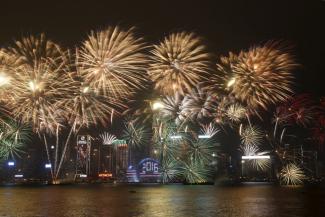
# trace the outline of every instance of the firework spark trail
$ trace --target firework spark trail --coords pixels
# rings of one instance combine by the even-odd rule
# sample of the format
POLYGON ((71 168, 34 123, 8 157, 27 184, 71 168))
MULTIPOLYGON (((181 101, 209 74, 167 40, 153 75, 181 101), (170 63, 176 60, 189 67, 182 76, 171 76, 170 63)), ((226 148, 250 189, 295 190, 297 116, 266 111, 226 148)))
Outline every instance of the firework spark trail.
POLYGON ((84 80, 90 87, 106 96, 123 97, 130 95, 131 93, 144 87, 144 83, 147 81, 145 68, 148 61, 145 54, 143 52, 146 47, 142 38, 137 38, 134 33, 134 28, 124 30, 117 26, 115 27, 109 27, 104 30, 96 32, 92 31, 81 47, 77 52, 78 57, 77 64, 84 80))
POLYGON ((183 94, 190 91, 200 83, 206 80, 211 70, 211 55, 206 51, 206 47, 202 44, 202 39, 197 36, 193 33, 183 32, 176 32, 178 33, 173 33, 168 36, 159 44, 154 46, 153 50, 151 50, 152 56, 152 62, 150 65, 148 72, 153 82, 155 82, 155 89, 164 94, 172 95, 176 92, 183 94))

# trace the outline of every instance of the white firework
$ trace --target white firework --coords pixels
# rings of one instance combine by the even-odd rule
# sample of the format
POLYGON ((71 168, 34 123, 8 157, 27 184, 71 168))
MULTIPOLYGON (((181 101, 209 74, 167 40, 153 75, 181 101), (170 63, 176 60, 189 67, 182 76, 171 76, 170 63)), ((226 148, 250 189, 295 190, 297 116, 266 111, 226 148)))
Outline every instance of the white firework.
POLYGON ((183 123, 187 118, 183 111, 183 105, 182 107, 183 100, 183 96, 181 96, 177 91, 174 96, 166 96, 163 100, 163 108, 160 110, 162 117, 168 120, 172 120, 177 125, 179 125, 183 123))
POLYGON ((115 140, 117 139, 115 135, 113 135, 108 132, 105 132, 101 134, 98 136, 102 139, 103 145, 112 145, 115 140))
POLYGON ((212 137, 217 134, 220 130, 220 129, 216 127, 213 123, 209 123, 211 124, 203 125, 201 129, 201 133, 206 136, 211 138, 212 137))
POLYGON ((194 88, 191 93, 186 95, 184 98, 182 107, 183 109, 183 113, 184 113, 193 120, 200 120, 206 117, 212 117, 217 107, 216 98, 212 96, 212 93, 205 91, 201 88, 194 88))

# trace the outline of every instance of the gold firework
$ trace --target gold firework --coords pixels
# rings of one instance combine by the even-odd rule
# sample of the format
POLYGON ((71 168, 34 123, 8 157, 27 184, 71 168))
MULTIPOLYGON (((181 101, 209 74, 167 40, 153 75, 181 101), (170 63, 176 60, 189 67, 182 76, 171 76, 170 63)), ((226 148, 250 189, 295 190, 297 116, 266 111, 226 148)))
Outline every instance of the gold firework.
POLYGON ((71 83, 61 75, 61 66, 53 70, 54 66, 48 61, 43 61, 43 63, 36 65, 33 68, 29 67, 21 67, 17 68, 13 77, 12 81, 10 97, 9 106, 12 110, 13 115, 25 122, 32 122, 34 130, 37 131, 43 129, 53 131, 59 122, 58 118, 64 116, 64 113, 57 106, 57 102, 69 95, 69 87, 71 83))
POLYGON ((243 119, 246 115, 246 111, 245 107, 244 107, 239 104, 233 104, 229 106, 226 111, 226 115, 230 121, 234 122, 238 122, 243 119))
POLYGON ((260 107, 267 109, 268 105, 287 100, 292 92, 291 86, 293 82, 292 70, 297 66, 292 56, 282 44, 277 42, 269 42, 264 45, 252 47, 247 51, 242 51, 237 55, 230 53, 229 57, 222 57, 220 63, 216 66, 222 73, 222 75, 215 76, 218 85, 224 88, 231 94, 254 110, 260 107))
POLYGON ((115 27, 109 27, 105 30, 96 32, 92 31, 88 37, 83 43, 82 47, 77 52, 77 65, 84 80, 89 86, 97 92, 99 92, 106 96, 112 95, 116 97, 129 95, 130 93, 143 87, 146 80, 146 75, 145 68, 147 61, 147 59, 143 52, 145 45, 142 38, 137 38, 134 33, 134 28, 123 30, 117 26, 115 27))
POLYGON ((15 41, 15 43, 10 47, 4 50, 10 57, 12 62, 15 62, 15 67, 19 67, 24 65, 24 67, 28 66, 33 67, 36 65, 41 64, 44 60, 51 61, 56 63, 61 62, 61 63, 66 61, 65 56, 66 51, 60 46, 52 41, 48 39, 44 33, 36 36, 31 35, 24 37, 20 40, 15 41))
POLYGON ((247 145, 253 145, 257 146, 258 145, 262 142, 263 138, 263 134, 261 130, 256 126, 248 126, 241 130, 241 134, 240 135, 242 144, 247 145))
POLYGON ((176 91, 183 94, 190 91, 201 82, 206 80, 210 70, 210 59, 211 55, 206 51, 206 48, 202 42, 202 39, 197 36, 193 33, 179 32, 168 35, 160 44, 154 46, 153 50, 151 51, 152 55, 152 63, 151 63, 148 71, 151 78, 155 83, 155 89, 165 94, 173 95, 176 91))
POLYGON ((293 163, 289 163, 282 168, 280 175, 281 181, 286 185, 297 185, 302 184, 304 179, 306 178, 302 169, 293 163))
POLYGON ((109 121, 113 119, 114 114, 119 114, 119 109, 124 107, 120 100, 114 97, 106 96, 100 94, 90 87, 83 82, 83 77, 80 76, 79 72, 70 72, 68 77, 70 82, 69 95, 57 102, 57 107, 64 108, 69 116, 67 118, 73 127, 88 127, 91 125, 96 125, 99 123, 105 126, 109 121))
POLYGON ((46 39, 45 34, 40 35, 24 37, 20 41, 16 41, 13 46, 4 50, 8 57, 7 65, 10 69, 11 75, 10 84, 7 91, 8 93, 6 103, 11 110, 13 115, 24 122, 32 123, 34 130, 37 131, 44 129, 48 131, 53 131, 59 123, 59 119, 65 114, 55 105, 59 100, 69 95, 69 91, 70 83, 65 71, 68 59, 67 53, 61 47, 50 40, 46 39))

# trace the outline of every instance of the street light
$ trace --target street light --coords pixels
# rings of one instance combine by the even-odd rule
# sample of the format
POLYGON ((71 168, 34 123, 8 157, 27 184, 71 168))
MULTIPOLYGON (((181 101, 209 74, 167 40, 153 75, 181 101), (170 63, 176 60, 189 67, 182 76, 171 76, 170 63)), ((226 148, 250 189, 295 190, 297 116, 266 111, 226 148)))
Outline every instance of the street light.
POLYGON ((49 169, 53 166, 49 163, 48 163, 44 165, 46 166, 44 167, 47 169, 49 169))

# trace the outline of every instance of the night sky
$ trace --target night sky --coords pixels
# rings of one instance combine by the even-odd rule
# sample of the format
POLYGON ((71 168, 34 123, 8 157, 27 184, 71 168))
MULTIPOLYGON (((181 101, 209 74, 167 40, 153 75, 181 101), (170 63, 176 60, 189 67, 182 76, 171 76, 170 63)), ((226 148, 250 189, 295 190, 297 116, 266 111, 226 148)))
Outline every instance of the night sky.
POLYGON ((33 2, 28 0, 20 1, 16 0, 9 3, 1 2, 0 9, 0 46, 5 46, 11 43, 13 39, 27 33, 36 33, 45 32, 52 39, 64 45, 72 48, 80 43, 91 29, 103 28, 108 25, 119 24, 126 26, 138 26, 138 31, 150 42, 156 42, 171 31, 180 30, 187 30, 196 32, 205 38, 211 51, 218 55, 225 54, 229 51, 236 51, 247 48, 251 45, 269 40, 284 40, 295 46, 294 52, 298 61, 302 66, 296 71, 297 77, 297 92, 308 92, 317 96, 325 95, 324 75, 325 71, 325 0, 314 0, 294 1, 288 0, 276 1, 272 0, 246 1, 231 1, 211 0, 183 1, 152 0, 146 1, 136 0, 122 1, 124 0, 89 1, 82 2, 66 0, 66 2, 52 1, 33 2))

